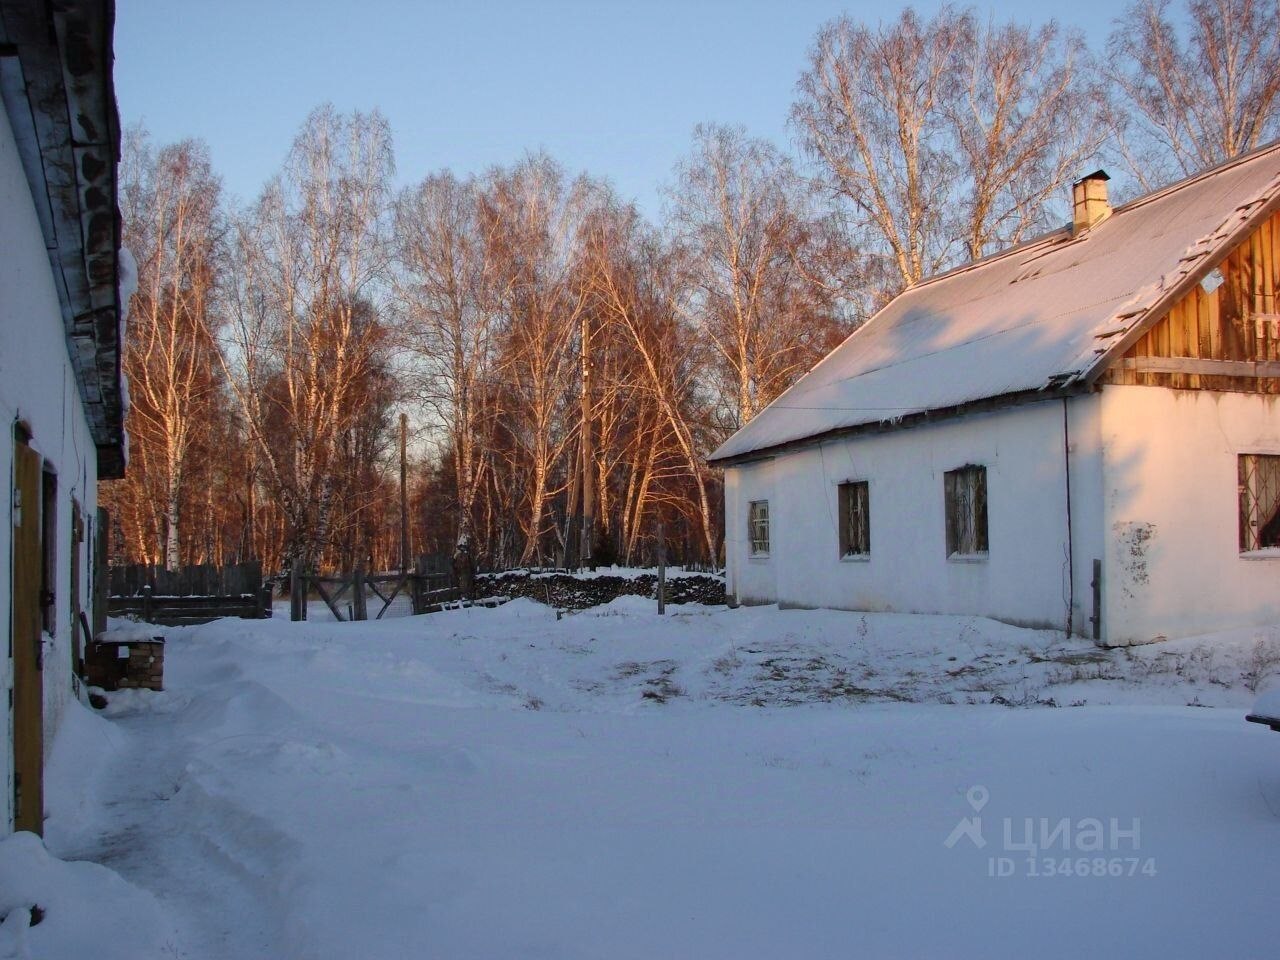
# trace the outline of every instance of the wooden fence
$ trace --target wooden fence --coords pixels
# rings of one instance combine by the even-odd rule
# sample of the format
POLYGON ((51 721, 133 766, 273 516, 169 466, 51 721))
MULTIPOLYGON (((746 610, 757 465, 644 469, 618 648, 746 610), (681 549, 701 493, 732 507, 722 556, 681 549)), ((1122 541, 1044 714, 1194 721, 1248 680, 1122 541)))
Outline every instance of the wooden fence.
POLYGON ((248 619, 262 619, 271 617, 271 586, 263 581, 261 563, 255 562, 223 566, 206 565, 190 566, 171 571, 150 564, 110 567, 108 610, 111 616, 133 616, 150 623, 176 625, 204 623, 222 617, 238 617, 248 619))
POLYGON ((140 595, 144 586, 150 586, 154 596, 229 596, 260 593, 262 583, 262 568, 258 561, 223 566, 209 565, 192 565, 170 571, 161 566, 149 565, 114 566, 110 568, 110 595, 123 597, 140 595))

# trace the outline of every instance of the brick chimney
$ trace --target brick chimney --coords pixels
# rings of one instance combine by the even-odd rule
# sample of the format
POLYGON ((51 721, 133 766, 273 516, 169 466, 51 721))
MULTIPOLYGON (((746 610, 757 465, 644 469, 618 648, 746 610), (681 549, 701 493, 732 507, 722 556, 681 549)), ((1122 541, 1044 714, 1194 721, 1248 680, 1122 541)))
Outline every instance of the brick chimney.
POLYGON ((1075 182, 1072 187, 1073 211, 1072 235, 1077 235, 1101 222, 1111 215, 1113 207, 1109 204, 1107 182, 1111 177, 1103 170, 1099 169, 1075 182))

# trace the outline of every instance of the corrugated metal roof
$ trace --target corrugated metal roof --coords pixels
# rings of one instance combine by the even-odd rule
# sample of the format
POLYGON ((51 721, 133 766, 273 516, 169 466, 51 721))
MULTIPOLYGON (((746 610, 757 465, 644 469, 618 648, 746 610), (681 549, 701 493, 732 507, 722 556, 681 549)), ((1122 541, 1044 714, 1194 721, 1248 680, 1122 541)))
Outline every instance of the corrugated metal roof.
POLYGON ((1108 218, 1074 238, 1069 227, 923 282, 903 292, 715 452, 712 461, 744 457, 814 437, 959 407, 992 398, 1058 390, 1096 377, 1139 327, 1155 322, 1166 309, 1168 296, 1226 256, 1236 237, 1280 200, 1280 146, 1280 142, 1117 208, 1108 218))

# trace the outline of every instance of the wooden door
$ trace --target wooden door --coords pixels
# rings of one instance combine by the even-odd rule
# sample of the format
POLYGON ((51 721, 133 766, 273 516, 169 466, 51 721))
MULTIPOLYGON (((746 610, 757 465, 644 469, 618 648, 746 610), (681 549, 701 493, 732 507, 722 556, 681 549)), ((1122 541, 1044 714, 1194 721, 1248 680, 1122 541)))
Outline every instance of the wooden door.
POLYGON ((23 442, 15 442, 12 560, 13 583, 11 638, 13 665, 13 695, 14 829, 43 833, 43 700, 41 616, 42 562, 41 535, 41 463, 39 455, 23 442))

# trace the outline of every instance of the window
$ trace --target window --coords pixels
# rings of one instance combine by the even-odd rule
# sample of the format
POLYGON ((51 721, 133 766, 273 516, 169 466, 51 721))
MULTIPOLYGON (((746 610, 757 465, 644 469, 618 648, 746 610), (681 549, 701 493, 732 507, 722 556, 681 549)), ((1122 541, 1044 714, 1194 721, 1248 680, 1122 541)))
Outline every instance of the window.
POLYGON ((770 547, 769 509, 768 501, 751 501, 749 507, 749 536, 752 556, 768 556, 770 547))
POLYGON ((1238 457, 1239 509, 1239 542, 1241 552, 1245 552, 1280 547, 1280 455, 1244 454, 1238 457))
POLYGON ((839 544, 841 557, 861 557, 870 555, 869 512, 869 485, 867 481, 851 481, 838 485, 839 526, 839 544))
POLYGON ((944 479, 946 523, 946 547, 948 556, 982 555, 988 552, 986 471, 984 466, 968 465, 946 473, 944 479))
POLYGON ((51 636, 55 634, 57 621, 56 595, 57 571, 57 477, 47 463, 42 474, 41 539, 42 561, 41 565, 42 583, 41 595, 42 617, 42 628, 51 636))

